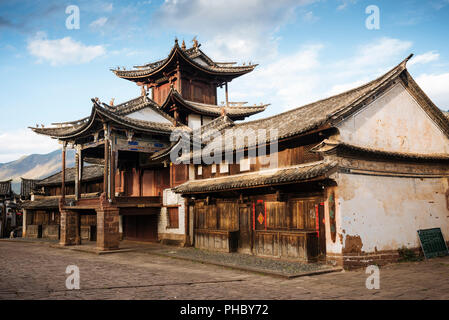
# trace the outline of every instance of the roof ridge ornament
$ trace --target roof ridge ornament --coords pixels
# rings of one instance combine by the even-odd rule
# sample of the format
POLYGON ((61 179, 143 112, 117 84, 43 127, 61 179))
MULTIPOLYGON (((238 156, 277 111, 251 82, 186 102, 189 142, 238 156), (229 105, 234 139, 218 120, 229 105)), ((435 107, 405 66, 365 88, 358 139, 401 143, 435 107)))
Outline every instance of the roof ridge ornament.
POLYGON ((184 39, 183 39, 181 48, 184 52, 186 49, 186 45, 184 39))
POLYGON ((195 37, 192 39, 193 44, 193 48, 197 51, 200 46, 199 42, 198 44, 197 36, 193 36, 195 37))

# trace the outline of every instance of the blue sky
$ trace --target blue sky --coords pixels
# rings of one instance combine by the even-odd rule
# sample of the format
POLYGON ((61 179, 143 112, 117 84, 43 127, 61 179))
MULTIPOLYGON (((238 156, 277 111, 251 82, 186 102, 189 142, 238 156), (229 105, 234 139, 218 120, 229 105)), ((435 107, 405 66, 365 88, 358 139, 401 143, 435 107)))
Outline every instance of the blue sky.
MULTIPOLYGON (((332 95, 370 81, 398 63, 412 52, 415 56, 408 65, 409 71, 440 109, 449 110, 449 0, 364 1, 360 0, 279 0, 243 0, 89 1, 16 1, 2 0, 0 4, 0 70, 1 74, 0 107, 3 122, 0 127, 0 163, 14 160, 26 154, 49 152, 59 147, 55 140, 33 134, 27 126, 79 119, 90 114, 92 96, 108 103, 112 97, 118 103, 138 96, 141 92, 136 85, 116 77, 109 69, 118 66, 130 67, 166 57, 174 43, 175 37, 186 42, 189 47, 195 35, 201 44, 201 49, 215 60, 259 63, 255 71, 230 83, 230 100, 254 103, 271 103, 270 109, 255 118, 275 114, 332 95), (66 7, 74 4, 80 9, 80 29, 66 29, 66 7), (376 5, 380 11, 380 30, 369 30, 364 23, 369 16, 364 10, 370 5, 376 5)), ((219 101, 224 99, 221 91, 219 101)))

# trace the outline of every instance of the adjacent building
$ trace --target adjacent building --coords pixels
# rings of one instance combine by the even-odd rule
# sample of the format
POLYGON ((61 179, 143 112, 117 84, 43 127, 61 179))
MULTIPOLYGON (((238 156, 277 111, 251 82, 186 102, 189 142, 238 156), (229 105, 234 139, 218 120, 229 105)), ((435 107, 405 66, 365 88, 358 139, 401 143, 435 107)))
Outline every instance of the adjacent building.
MULTIPOLYGON (((449 124, 445 116, 418 86, 406 69, 408 58, 377 79, 355 89, 271 117, 249 122, 235 123, 228 118, 220 129, 225 141, 216 145, 231 156, 232 164, 227 161, 207 165, 203 163, 195 165, 190 180, 175 188, 175 192, 182 194, 189 202, 190 213, 194 220, 193 243, 198 248, 228 252, 234 250, 262 256, 310 261, 319 259, 349 268, 370 264, 381 264, 397 260, 399 247, 418 249, 420 245, 417 234, 418 229, 440 227, 445 238, 449 239, 449 139, 449 124), (277 163, 276 168, 270 168, 264 156, 254 156, 255 140, 232 141, 226 138, 227 129, 253 133, 260 129, 277 131, 277 146, 272 152, 277 163)), ((258 145, 272 146, 272 140, 258 140, 258 145)), ((201 154, 191 152, 188 157, 193 160, 201 154)))

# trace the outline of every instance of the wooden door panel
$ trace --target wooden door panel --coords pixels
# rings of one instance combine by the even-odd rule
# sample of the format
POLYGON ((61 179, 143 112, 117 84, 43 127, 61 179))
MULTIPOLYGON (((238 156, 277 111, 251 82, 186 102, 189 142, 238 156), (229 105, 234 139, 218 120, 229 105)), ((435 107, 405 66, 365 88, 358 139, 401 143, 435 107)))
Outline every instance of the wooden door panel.
POLYGON ((240 207, 239 210, 239 238, 238 247, 239 251, 250 252, 251 250, 251 212, 250 208, 246 207, 240 207))

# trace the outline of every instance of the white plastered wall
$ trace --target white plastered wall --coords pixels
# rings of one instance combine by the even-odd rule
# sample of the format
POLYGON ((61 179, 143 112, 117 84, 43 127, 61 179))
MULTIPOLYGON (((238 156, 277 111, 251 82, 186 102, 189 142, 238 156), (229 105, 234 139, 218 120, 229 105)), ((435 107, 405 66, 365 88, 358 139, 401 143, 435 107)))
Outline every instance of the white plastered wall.
POLYGON ((157 112, 148 107, 137 111, 136 111, 128 115, 127 116, 127 117, 138 120, 142 120, 147 121, 161 123, 171 124, 170 120, 169 120, 157 112))
POLYGON ((175 205, 179 205, 178 210, 178 222, 179 220, 178 228, 167 228, 168 224, 167 209, 166 207, 162 207, 158 226, 158 234, 166 234, 181 235, 185 234, 185 204, 184 200, 180 194, 176 194, 170 189, 165 189, 163 192, 163 205, 166 206, 175 205))
POLYGON ((400 82, 393 86, 386 92, 357 113, 348 118, 341 123, 337 125, 340 133, 340 141, 355 145, 388 151, 407 152, 423 154, 436 153, 449 153, 449 139, 440 129, 417 102, 404 87, 400 82))
POLYGON ((341 253, 342 248, 345 248, 347 236, 360 237, 362 245, 362 251, 367 253, 386 250, 395 250, 403 246, 411 248, 420 247, 417 230, 422 229, 440 227, 446 241, 449 241, 449 211, 446 206, 446 198, 445 194, 448 189, 448 183, 446 178, 426 178, 392 177, 367 175, 347 174, 338 173, 335 178, 338 184, 336 195, 337 232, 336 243, 330 242, 330 231, 327 235, 327 252, 341 253))

